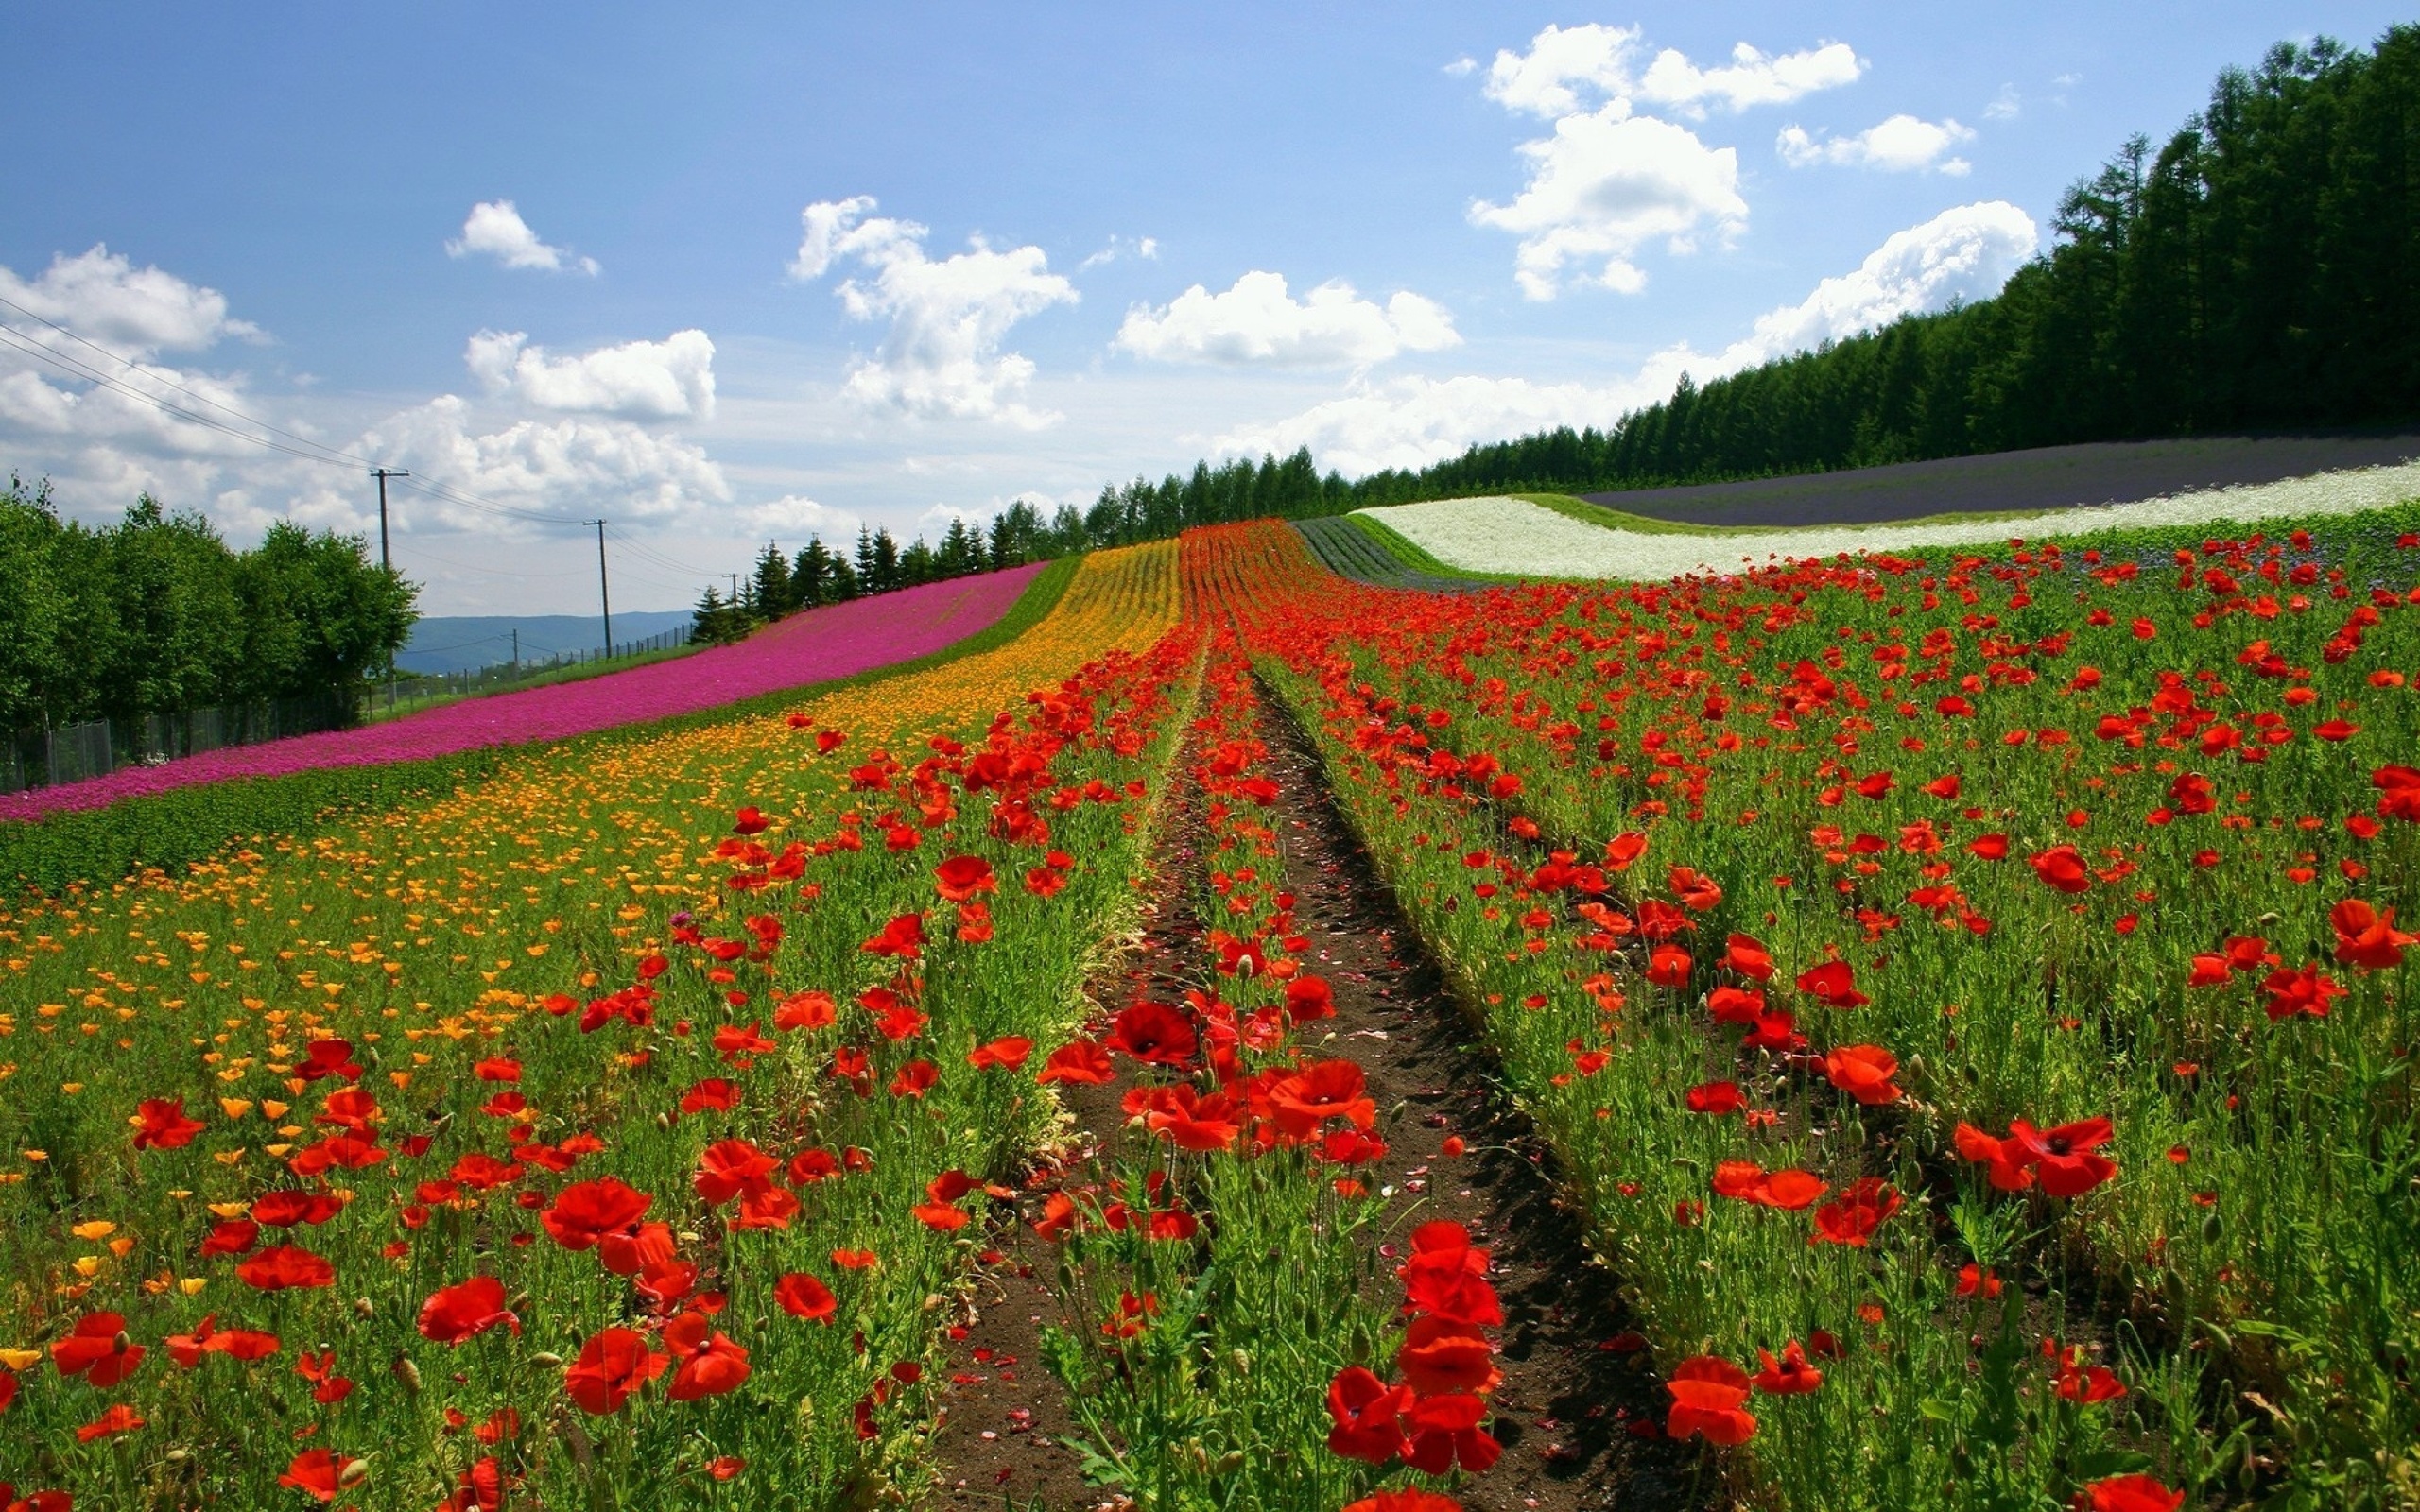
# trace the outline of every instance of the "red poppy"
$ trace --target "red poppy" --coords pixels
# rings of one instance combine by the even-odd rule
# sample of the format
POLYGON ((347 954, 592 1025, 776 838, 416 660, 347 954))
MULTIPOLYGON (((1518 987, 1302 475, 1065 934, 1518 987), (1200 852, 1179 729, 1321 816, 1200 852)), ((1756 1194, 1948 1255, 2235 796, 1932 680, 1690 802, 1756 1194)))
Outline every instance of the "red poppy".
POLYGON ((1033 1046, 1031 1039, 1011 1035, 975 1047, 967 1053, 966 1062, 976 1069, 1003 1069, 1012 1071, 1020 1069, 1026 1062, 1033 1046))
POLYGON ((174 1150, 185 1146, 204 1128, 204 1125, 184 1115, 182 1096, 143 1101, 130 1122, 135 1128, 133 1143, 136 1149, 174 1150))
POLYGON ((2012 1120, 2010 1141, 2038 1171, 2042 1189, 2051 1196, 2075 1197, 2111 1178, 2118 1172, 2115 1163, 2094 1152, 2115 1135, 2110 1119, 2097 1117, 2039 1131, 2023 1120, 2012 1120))
POLYGON ((785 997, 776 1006, 774 1020, 776 1029, 786 1031, 812 1029, 829 1026, 837 1021, 837 1004, 831 993, 819 990, 805 990, 785 997))
POLYGON ((1820 1388, 1824 1380, 1822 1371, 1808 1364, 1801 1345, 1794 1340, 1788 1343, 1779 1360, 1770 1351, 1760 1348, 1758 1351, 1763 1368, 1753 1380, 1754 1389, 1767 1395, 1791 1395, 1810 1393, 1820 1388))
POLYGON ((82 1376, 95 1388, 107 1389, 130 1376, 140 1366, 147 1352, 146 1347, 132 1342, 126 1334, 124 1316, 111 1311, 83 1315, 70 1333, 50 1346, 55 1365, 61 1377, 82 1376))
POLYGON ((1413 1391, 1424 1398, 1456 1392, 1489 1393, 1502 1378, 1494 1364, 1495 1347, 1475 1328, 1426 1315, 1411 1322, 1397 1356, 1397 1366, 1413 1391))
POLYGON ((1048 898, 1063 890, 1067 883, 1063 874, 1046 868, 1037 868, 1028 870, 1023 884, 1028 892, 1038 897, 1048 898))
POLYGON ((980 857, 961 853, 945 860, 935 870, 937 888, 941 897, 949 902, 962 903, 969 902, 977 893, 988 893, 996 890, 996 881, 991 862, 980 857))
POLYGON ((1405 1288, 1408 1308, 1451 1322, 1478 1328, 1502 1324, 1501 1300, 1485 1278, 1489 1263, 1488 1252, 1469 1245, 1467 1232, 1458 1224, 1442 1221, 1422 1225, 1412 1235, 1413 1253, 1396 1272, 1405 1288))
POLYGON ((520 1319, 506 1307, 507 1297, 502 1283, 493 1277, 477 1276, 434 1292, 424 1302, 416 1320, 420 1334, 433 1341, 457 1346, 500 1324, 509 1326, 514 1336, 521 1332, 520 1319))
POLYGON ((2298 971, 2278 970, 2268 976, 2262 985, 2269 997, 2262 1006, 2273 1023, 2296 1015, 2327 1018, 2332 999, 2345 995, 2348 990, 2317 970, 2315 963, 2298 971))
POLYGON ((2073 845, 2061 845, 2029 858, 2029 863, 2042 881, 2056 890, 2067 894, 2078 894, 2088 890, 2092 882, 2091 874, 2082 856, 2073 845))
POLYGON ((2087 1486, 2078 1501, 2092 1512, 2175 1512, 2185 1501, 2185 1491, 2171 1490, 2153 1477, 2137 1473, 2110 1477, 2087 1486))
POLYGON ((548 1236, 564 1248, 577 1251, 593 1247, 605 1236, 631 1230, 653 1203, 650 1195, 636 1190, 617 1177, 609 1177, 564 1187, 541 1218, 548 1236))
POLYGON ((1727 1080, 1699 1084, 1688 1089, 1685 1094, 1685 1107, 1692 1112, 1720 1116, 1737 1112, 1746 1105, 1746 1097, 1736 1083, 1727 1080))
POLYGON ((302 1490, 321 1503, 332 1503, 348 1486, 348 1471, 360 1461, 321 1448, 304 1451, 294 1457, 278 1480, 279 1486, 302 1490))
POLYGON ((1850 1185, 1840 1197, 1815 1210, 1815 1230, 1809 1243, 1828 1243, 1865 1248, 1876 1228, 1902 1207, 1902 1198, 1895 1189, 1876 1177, 1864 1177, 1850 1185))
POLYGON ((1655 946, 1651 952, 1646 976, 1651 984, 1678 989, 1686 986, 1693 968, 1693 959, 1687 952, 1670 944, 1655 946))
POLYGON ((1107 1046, 1146 1063, 1171 1066, 1184 1065, 1196 1052, 1198 1040, 1191 1023, 1177 1009, 1152 1002, 1138 1002, 1122 1010, 1115 1019, 1107 1046))
POLYGON ((1285 1007, 1288 1022, 1297 1024, 1334 1016, 1333 993, 1330 984, 1319 977, 1305 972, 1287 982, 1285 992, 1285 1007))
POLYGON ((784 1310, 800 1318, 829 1325, 837 1312, 838 1302, 833 1293, 817 1277, 802 1272, 790 1272, 784 1275, 775 1282, 774 1298, 784 1310))
POLYGON ((1865 1044, 1838 1047, 1825 1056, 1823 1066, 1833 1084, 1863 1106, 1884 1106, 1899 1100, 1903 1091, 1892 1080, 1899 1067, 1895 1057, 1880 1046, 1865 1044))
POLYGON ((1332 1379, 1326 1400, 1333 1424, 1326 1442, 1332 1453, 1379 1466, 1395 1457, 1406 1447, 1398 1415, 1411 1403, 1412 1392, 1408 1386, 1390 1386, 1366 1368, 1356 1365, 1340 1371, 1332 1379))
POLYGON ((1726 985, 1715 988, 1708 996, 1708 1008, 1715 1022, 1753 1026, 1766 1011, 1766 1000, 1761 989, 1739 988, 1726 985))
POLYGON ((911 913, 894 917, 886 925, 881 933, 865 941, 860 948, 864 953, 910 960, 919 959, 925 940, 922 913, 911 913))
POLYGON ((1463 1512, 1461 1504, 1451 1498, 1416 1487, 1404 1487, 1379 1491, 1345 1506, 1341 1512, 1463 1512))
POLYGON ((1166 1136, 1177 1148, 1193 1153, 1214 1153, 1229 1148, 1241 1131, 1240 1110, 1226 1093, 1202 1096, 1190 1083, 1155 1089, 1144 1103, 1146 1125, 1153 1133, 1166 1136))
POLYGON ((1284 1133, 1294 1139, 1306 1138, 1331 1118, 1342 1118, 1365 1132, 1374 1127, 1375 1104, 1367 1094, 1363 1069, 1351 1059, 1328 1059, 1270 1083, 1267 1095, 1269 1112, 1284 1133))
POLYGON ((2420 937, 2394 929, 2394 909, 2377 910, 2363 899, 2345 899, 2330 909, 2329 921, 2337 936, 2334 957, 2338 962, 2369 971, 2389 970, 2401 964, 2405 947, 2420 943, 2420 937))
POLYGON ((1954 1138, 1959 1154, 1968 1161, 1986 1164, 1991 1184, 1997 1190, 2021 1191, 2031 1187, 2035 1178, 2025 1152, 2014 1141, 1996 1138, 1962 1121, 1956 1127, 1954 1138))
POLYGON ((1479 1425, 1487 1414, 1483 1398, 1463 1392, 1440 1396, 1416 1398, 1402 1416, 1409 1443, 1403 1456, 1407 1464, 1430 1475, 1443 1475, 1458 1467, 1467 1472, 1483 1473, 1502 1455, 1501 1444, 1479 1425))
POLYGON ((1701 1435, 1717 1445, 1735 1446, 1748 1441, 1756 1430, 1756 1419, 1741 1408, 1749 1394, 1750 1380, 1746 1373, 1729 1360, 1714 1356, 1699 1356, 1681 1362, 1673 1370, 1665 1387, 1674 1400, 1666 1426, 1668 1435, 1677 1440, 1701 1435))
POLYGON ((1605 853, 1607 865, 1616 872, 1624 871, 1644 853, 1648 843, 1646 835, 1635 833, 1627 833, 1614 836, 1606 845, 1605 853))
POLYGON ((0 1413, 5 1413, 13 1401, 19 1390, 19 1383, 15 1372, 0 1366, 0 1413))
POLYGON ((98 1418, 76 1428, 76 1437, 79 1443, 87 1443, 136 1431, 147 1425, 147 1420, 130 1406, 123 1404, 110 1406, 98 1418))
POLYGON ((2195 988, 2224 985, 2231 977, 2229 958, 2221 954, 2200 952, 2191 957, 2188 970, 2187 987, 2195 988))
POLYGON ((678 1401, 722 1394, 735 1389, 747 1379, 751 1371, 746 1349, 719 1332, 714 1331, 707 1314, 695 1311, 684 1312, 666 1326, 662 1337, 676 1366, 674 1379, 666 1393, 667 1400, 678 1401))
POLYGON ((1088 1040, 1076 1040, 1060 1047, 1049 1055, 1036 1079, 1039 1083, 1063 1082, 1086 1085, 1105 1084, 1115 1078, 1115 1071, 1107 1052, 1099 1045, 1088 1040))
POLYGON ((1771 954, 1763 944, 1747 935, 1733 932, 1727 938, 1725 954, 1719 960, 1718 965, 1760 983, 1770 980, 1775 969, 1771 954))
POLYGON ((912 1209, 914 1215, 926 1226, 941 1231, 952 1231, 966 1227, 971 1215, 955 1205, 973 1189, 973 1181, 961 1171, 954 1169, 943 1173, 928 1183, 926 1189, 927 1202, 912 1209))
POLYGON ((2010 853, 2010 843, 2008 837, 2000 833, 1981 836, 1968 843, 1966 849, 1969 853, 1979 859, 1995 861, 2004 859, 2010 853))
POLYGON ((357 1081, 363 1073, 361 1066, 353 1059, 352 1042, 339 1037, 316 1040, 307 1046, 305 1061, 295 1068, 295 1074, 304 1080, 315 1080, 330 1076, 338 1076, 349 1082, 357 1081))
POLYGON ((335 1285, 335 1270, 330 1261, 294 1246, 281 1245, 263 1249, 238 1264, 236 1276, 248 1285, 263 1291, 328 1287, 335 1285))
POLYGON ((717 1206, 764 1180, 782 1162, 745 1139, 720 1141, 701 1151, 700 1170, 693 1175, 693 1185, 699 1195, 711 1206, 717 1206))
POLYGON ((1796 978, 1797 988, 1829 1007, 1845 1009, 1865 1005, 1871 1000, 1855 988, 1853 967, 1846 961, 1832 960, 1808 969, 1796 978))
POLYGON ((646 1383, 658 1377, 670 1365, 670 1355, 650 1350, 645 1335, 629 1328, 609 1327, 588 1337, 576 1362, 565 1369, 565 1387, 575 1403, 590 1414, 601 1416, 614 1412, 646 1383))

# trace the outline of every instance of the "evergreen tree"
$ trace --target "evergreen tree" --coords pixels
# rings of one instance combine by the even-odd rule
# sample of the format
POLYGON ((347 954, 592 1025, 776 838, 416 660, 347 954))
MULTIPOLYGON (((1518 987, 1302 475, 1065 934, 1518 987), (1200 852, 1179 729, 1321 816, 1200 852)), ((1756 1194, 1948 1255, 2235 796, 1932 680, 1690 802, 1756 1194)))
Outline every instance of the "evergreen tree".
POLYGON ((886 526, 873 534, 870 556, 861 559, 861 592, 871 594, 886 593, 902 586, 899 570, 899 547, 886 526))
POLYGON ((793 608, 812 608, 834 600, 833 573, 836 559, 817 536, 811 536, 809 543, 797 556, 791 577, 791 603, 793 608))
POLYGON ((755 562, 753 581, 753 602, 758 615, 765 620, 777 620, 795 608, 789 562, 775 543, 769 542, 755 562))

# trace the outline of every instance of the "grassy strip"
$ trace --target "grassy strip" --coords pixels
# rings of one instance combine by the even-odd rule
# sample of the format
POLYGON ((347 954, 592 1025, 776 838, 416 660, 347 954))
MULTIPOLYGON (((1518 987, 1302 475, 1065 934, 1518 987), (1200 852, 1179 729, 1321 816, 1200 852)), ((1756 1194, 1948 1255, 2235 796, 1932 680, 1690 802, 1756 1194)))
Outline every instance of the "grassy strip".
MULTIPOLYGON (((0 878, 13 878, 24 892, 49 895, 112 882, 147 868, 169 868, 205 860, 233 842, 261 843, 270 833, 307 836, 341 816, 450 792, 540 752, 534 746, 500 745, 432 758, 200 784, 94 809, 56 813, 34 822, 0 826, 0 878)), ((609 748, 726 721, 779 712, 800 701, 918 672, 1008 644, 1044 619, 1063 596, 1082 558, 1069 556, 1046 565, 1001 619, 948 647, 917 659, 686 714, 612 728, 544 747, 546 756, 577 760, 609 748)))
POLYGON ((1453 566, 1441 560, 1387 524, 1367 513, 1357 513, 1345 517, 1389 555, 1410 571, 1472 582, 1514 584, 1535 579, 1528 576, 1485 573, 1453 566))

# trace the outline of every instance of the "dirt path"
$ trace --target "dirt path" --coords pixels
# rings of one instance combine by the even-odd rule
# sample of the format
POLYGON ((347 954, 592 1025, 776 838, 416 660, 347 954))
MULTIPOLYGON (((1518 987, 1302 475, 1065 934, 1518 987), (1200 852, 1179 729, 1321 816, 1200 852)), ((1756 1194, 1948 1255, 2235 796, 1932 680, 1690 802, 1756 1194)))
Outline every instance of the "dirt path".
MULTIPOLYGON (((1493 1430, 1507 1448, 1502 1461, 1455 1493, 1470 1512, 1594 1512, 1606 1508, 1692 1509, 1709 1504, 1696 1457, 1660 1439, 1665 1397, 1648 1372, 1610 1272, 1590 1263, 1578 1219, 1556 1205, 1551 1161, 1523 1117, 1498 1096, 1492 1060, 1469 1045, 1472 1030, 1328 796, 1318 758, 1282 709, 1271 704, 1262 729, 1281 795, 1272 811, 1300 932, 1313 941, 1305 965, 1332 983, 1331 1048, 1363 1064, 1390 1147, 1383 1178, 1390 1185, 1389 1245, 1433 1218, 1460 1221, 1494 1254, 1495 1281, 1506 1314, 1493 1430), (1465 1153, 1444 1153, 1456 1137, 1465 1153)), ((997 1261, 984 1267, 972 1318, 955 1348, 945 1427, 934 1445, 942 1465, 940 1503, 1074 1511, 1129 1504, 1083 1480, 1061 1388, 1041 1361, 1041 1329, 1062 1317, 1054 1288, 1056 1252, 1018 1225, 994 1236, 997 1261)), ((1112 1009, 1140 993, 1173 1002, 1201 974, 1200 927, 1188 903, 1199 858, 1188 778, 1179 777, 1159 850, 1142 936, 1095 996, 1112 1009)), ((1088 1160, 1117 1134, 1119 1086, 1072 1088, 1073 1128, 1056 1161, 1033 1174, 1027 1207, 1062 1182, 1081 1183, 1088 1160)))

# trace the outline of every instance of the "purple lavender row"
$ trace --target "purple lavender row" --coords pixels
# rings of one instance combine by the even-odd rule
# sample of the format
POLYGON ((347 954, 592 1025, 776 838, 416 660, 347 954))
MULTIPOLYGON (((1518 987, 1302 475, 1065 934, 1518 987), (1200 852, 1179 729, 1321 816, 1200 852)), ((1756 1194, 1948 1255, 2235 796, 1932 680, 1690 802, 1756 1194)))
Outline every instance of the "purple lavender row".
POLYGON ((52 812, 87 809, 194 784, 338 766, 380 765, 445 755, 489 746, 557 741, 614 726, 693 713, 783 690, 835 679, 929 654, 998 622, 1042 568, 1036 564, 932 584, 798 613, 734 645, 581 680, 466 699, 376 725, 205 752, 153 766, 130 766, 105 776, 0 798, 0 821, 32 819, 52 812))

